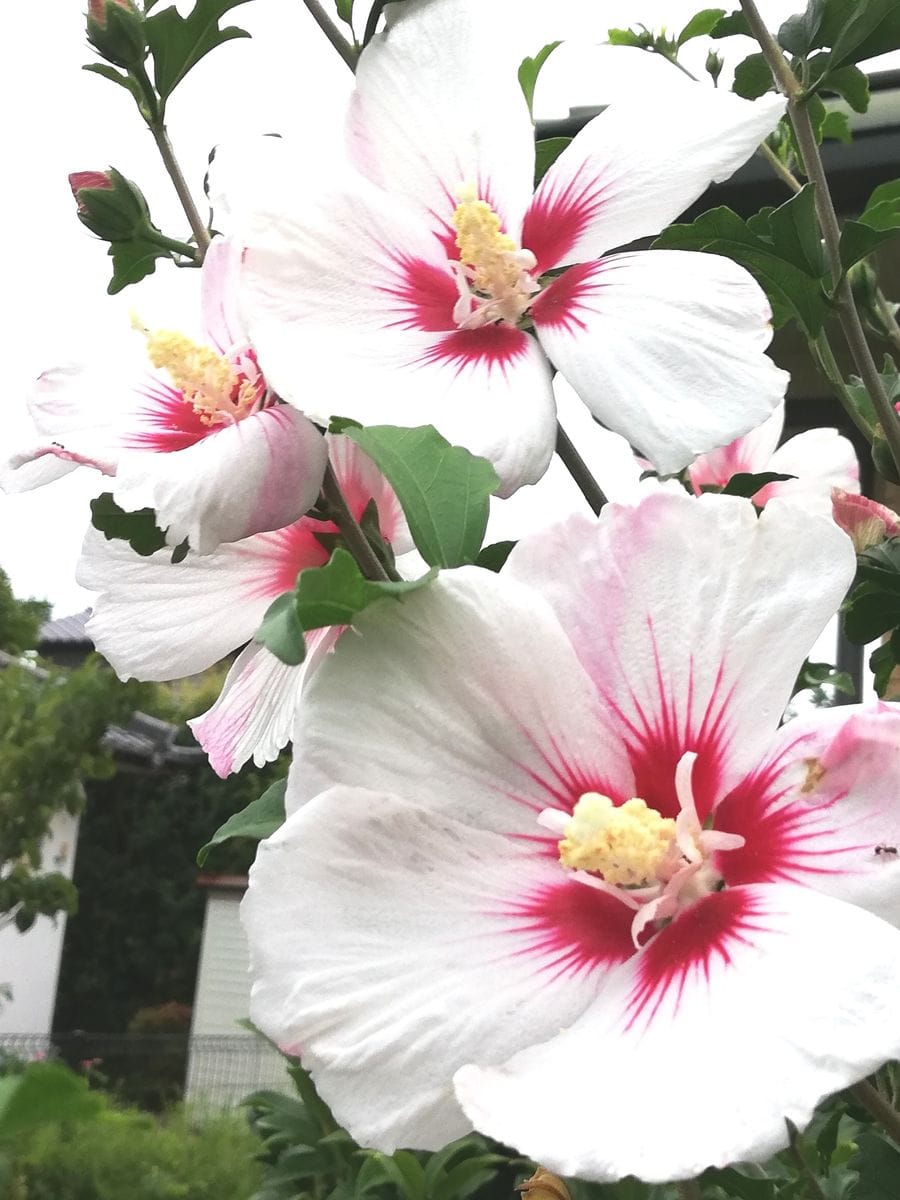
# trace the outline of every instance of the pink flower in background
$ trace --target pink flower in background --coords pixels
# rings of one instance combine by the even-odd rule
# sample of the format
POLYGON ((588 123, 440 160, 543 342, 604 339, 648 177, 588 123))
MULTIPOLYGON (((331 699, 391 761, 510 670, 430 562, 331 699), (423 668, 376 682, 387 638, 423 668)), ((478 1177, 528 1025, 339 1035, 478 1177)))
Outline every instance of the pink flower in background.
POLYGON ((664 473, 681 469, 696 455, 745 432, 768 415, 783 396, 787 377, 765 355, 772 313, 761 289, 744 269, 721 256, 669 251, 609 254, 615 248, 659 231, 708 187, 733 173, 777 123, 785 102, 771 95, 753 103, 691 84, 608 108, 573 139, 534 190, 534 130, 500 20, 515 9, 464 0, 407 0, 386 33, 376 37, 360 58, 348 132, 353 165, 329 187, 293 179, 289 158, 302 152, 282 140, 263 139, 250 166, 247 152, 217 155, 213 177, 247 246, 241 278, 243 310, 261 361, 279 394, 296 405, 317 394, 319 417, 338 411, 366 423, 433 424, 450 440, 490 459, 502 478, 502 496, 542 476, 553 452, 555 428, 551 361, 605 426, 624 435, 664 473))
POLYGON ((188 539, 192 550, 205 555, 221 542, 232 542, 261 531, 281 528, 303 515, 316 501, 328 456, 321 434, 296 408, 275 403, 236 313, 234 287, 241 248, 221 238, 211 244, 203 267, 202 310, 208 344, 197 344, 181 333, 145 331, 152 374, 114 359, 94 366, 71 365, 44 372, 28 400, 40 441, 12 456, 0 474, 0 486, 9 493, 40 486, 84 465, 114 477, 111 487, 115 501, 128 511, 151 507, 171 546, 188 539))
MULTIPOLYGON (((316 535, 332 535, 337 531, 331 523, 305 517, 285 528, 252 536, 200 557, 191 555, 174 565, 167 549, 147 557, 138 556, 124 540, 108 541, 94 529, 88 531, 78 571, 78 582, 99 593, 86 631, 122 679, 165 680, 185 677, 205 670, 242 647, 229 672, 219 698, 210 710, 189 723, 215 769, 222 777, 238 769, 252 756, 257 766, 274 759, 290 739, 297 702, 307 677, 333 646, 342 629, 330 628, 307 632, 307 658, 298 666, 288 666, 252 639, 271 601, 294 587, 299 570, 326 564, 330 552, 316 535)), ((411 540, 396 495, 372 463, 348 438, 328 437, 334 471, 357 520, 374 497, 382 534, 399 555, 411 550, 411 540)))
POLYGON ((867 497, 855 494, 835 486, 832 493, 832 508, 834 521, 851 537, 855 550, 859 553, 892 537, 900 536, 900 517, 892 510, 867 497))
POLYGON ((839 603, 855 571, 851 543, 827 516, 776 499, 759 518, 746 499, 654 492, 632 507, 608 505, 598 521, 579 516, 520 543, 499 576, 470 567, 452 571, 397 606, 368 609, 311 680, 298 728, 284 826, 261 846, 242 912, 252 953, 251 1019, 280 1045, 298 1046, 322 1096, 356 1140, 388 1152, 399 1146, 434 1150, 474 1127, 562 1174, 603 1181, 634 1174, 648 1181, 693 1177, 709 1165, 766 1157, 786 1143, 786 1118, 803 1127, 820 1100, 900 1053, 896 1000, 900 975, 900 860, 879 850, 900 843, 900 712, 888 704, 824 710, 777 728, 803 657, 839 603))

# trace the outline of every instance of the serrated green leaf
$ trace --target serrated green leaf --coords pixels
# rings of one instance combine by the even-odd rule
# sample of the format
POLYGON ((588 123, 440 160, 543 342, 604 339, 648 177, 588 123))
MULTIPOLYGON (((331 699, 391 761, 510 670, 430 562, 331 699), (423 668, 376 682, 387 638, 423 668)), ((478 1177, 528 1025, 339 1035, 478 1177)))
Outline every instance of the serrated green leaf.
POLYGON ((235 26, 220 28, 219 23, 224 15, 249 0, 198 0, 187 17, 182 17, 174 7, 167 8, 148 18, 145 24, 148 44, 154 65, 154 80, 158 93, 164 103, 192 68, 209 52, 228 41, 251 36, 247 31, 235 26))
POLYGON ((817 40, 823 22, 827 0, 809 0, 804 12, 792 15, 781 26, 777 35, 778 44, 791 55, 804 58, 818 45, 817 40))
POLYGON ((128 542, 136 553, 145 557, 151 555, 166 546, 165 533, 157 527, 155 510, 147 508, 131 512, 126 511, 115 502, 111 493, 103 493, 90 502, 92 526, 105 535, 106 540, 123 540, 128 542))
POLYGON ((771 70, 762 53, 753 53, 743 60, 736 68, 732 88, 736 94, 746 99, 755 99, 774 89, 774 81, 771 70))
POLYGON ((834 111, 828 111, 820 128, 821 140, 832 139, 848 144, 852 142, 852 133, 848 116, 844 112, 834 111))
POLYGON ((676 39, 676 47, 679 48, 687 42, 695 38, 709 35, 718 23, 726 14, 726 10, 718 8, 711 8, 698 11, 685 25, 676 39))
POLYGON ((453 567, 473 562, 479 552, 487 524, 490 496, 500 484, 492 465, 461 447, 451 446, 431 425, 407 429, 390 426, 372 426, 364 428, 348 428, 344 432, 366 452, 393 487, 407 519, 416 547, 430 567, 453 567))
POLYGON ((172 260, 171 252, 143 239, 132 239, 127 241, 118 241, 110 243, 108 253, 113 263, 113 275, 107 287, 108 295, 116 294, 128 286, 138 282, 155 271, 156 261, 161 258, 172 260))
POLYGON ((518 73, 518 79, 527 103, 530 115, 532 112, 534 91, 540 71, 552 52, 560 45, 560 40, 546 44, 534 57, 526 57, 519 66, 518 73))
POLYGON ((653 44, 653 35, 645 29, 639 31, 628 28, 610 28, 608 32, 608 43, 612 45, 627 46, 638 48, 647 48, 653 44))
POLYGON ((810 84, 818 91, 842 96, 855 112, 863 113, 868 110, 870 99, 869 81, 865 73, 853 64, 832 68, 830 64, 830 55, 826 53, 812 58, 809 63, 810 84))
POLYGON ((306 653, 306 645, 296 608, 294 592, 287 592, 276 598, 268 608, 254 637, 255 641, 262 645, 286 665, 297 666, 304 661, 306 653))
POLYGON ((536 186, 550 167, 571 142, 572 137, 552 137, 537 141, 535 145, 535 170, 534 181, 536 186))
MULTIPOLYGON (((795 248, 779 245, 762 235, 758 228, 753 229, 729 208, 721 207, 704 213, 692 223, 670 226, 654 243, 655 248, 696 250, 722 254, 745 266, 765 289, 773 308, 773 321, 776 326, 783 325, 793 316, 812 337, 818 333, 827 314, 829 305, 821 280, 794 262, 795 248)), ((789 225, 789 215, 782 212, 777 223, 779 231, 789 225)), ((792 197, 781 209, 795 203, 799 197, 792 197)), ((773 210, 769 217, 770 225, 780 210, 773 210)))
POLYGON ((364 578, 351 554, 339 546, 324 566, 300 571, 295 592, 287 594, 292 600, 300 628, 304 630, 351 624, 356 615, 371 604, 387 596, 398 598, 426 586, 437 576, 434 570, 419 579, 410 581, 375 581, 364 578))
POLYGON ((816 216, 815 201, 815 185, 808 184, 789 200, 772 211, 769 217, 769 236, 779 254, 814 278, 821 277, 825 270, 825 259, 816 216))
POLYGON ((855 63, 900 48, 900 7, 895 0, 840 0, 830 0, 823 23, 821 34, 821 45, 831 46, 831 65, 836 68, 849 63, 855 63))
POLYGON ((752 36, 750 29, 746 21, 743 11, 737 10, 719 20, 710 32, 711 37, 718 39, 739 34, 747 36, 752 36))
POLYGON ((890 181, 875 189, 858 220, 845 222, 841 235, 840 250, 842 266, 845 270, 871 253, 881 244, 897 236, 900 231, 900 181, 890 181))
POLYGON ((285 795, 287 780, 283 779, 275 782, 260 796, 239 812, 229 817, 197 854, 197 866, 203 867, 211 850, 216 846, 235 838, 259 841, 271 835, 283 824, 285 817, 285 795))

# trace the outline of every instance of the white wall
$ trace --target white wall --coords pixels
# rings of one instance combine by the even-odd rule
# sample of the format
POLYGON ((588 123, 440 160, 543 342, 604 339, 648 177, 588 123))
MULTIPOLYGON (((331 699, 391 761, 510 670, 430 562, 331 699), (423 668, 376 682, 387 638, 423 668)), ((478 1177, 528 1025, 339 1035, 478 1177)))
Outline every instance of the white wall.
MULTIPOLYGON (((0 1034, 48 1034, 51 1028, 66 920, 64 914, 55 918, 39 917, 27 932, 21 934, 13 925, 0 930, 0 985, 8 985, 13 991, 12 1002, 0 1000, 0 1034)), ((60 871, 71 879, 74 864, 79 818, 60 812, 52 821, 49 835, 44 848, 43 865, 46 870, 60 871)))

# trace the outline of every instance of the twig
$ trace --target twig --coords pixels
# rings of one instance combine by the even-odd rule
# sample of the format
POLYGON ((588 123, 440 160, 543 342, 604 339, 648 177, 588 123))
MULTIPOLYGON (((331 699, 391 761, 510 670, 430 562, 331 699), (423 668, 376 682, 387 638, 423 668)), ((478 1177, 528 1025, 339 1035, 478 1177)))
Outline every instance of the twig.
POLYGON ((305 6, 329 41, 351 71, 355 72, 357 59, 356 52, 347 39, 343 36, 329 17, 318 0, 303 0, 305 6))
POLYGON ((382 13, 386 0, 374 0, 367 19, 363 39, 363 47, 367 46, 374 36, 377 28, 378 21, 382 13))
POLYGON ((163 162, 175 188, 197 244, 196 258, 202 262, 210 242, 210 234, 198 211, 179 165, 176 159, 164 125, 159 122, 151 122, 148 126, 156 144, 163 162))
POLYGON ((397 580, 401 577, 395 572, 389 572, 378 558, 360 526, 350 510, 330 461, 326 468, 322 489, 322 494, 326 502, 331 518, 337 526, 343 540, 365 577, 371 580, 380 581, 397 580))
POLYGON ((556 452, 584 496, 594 513, 598 515, 607 502, 607 498, 561 425, 557 422, 556 452))

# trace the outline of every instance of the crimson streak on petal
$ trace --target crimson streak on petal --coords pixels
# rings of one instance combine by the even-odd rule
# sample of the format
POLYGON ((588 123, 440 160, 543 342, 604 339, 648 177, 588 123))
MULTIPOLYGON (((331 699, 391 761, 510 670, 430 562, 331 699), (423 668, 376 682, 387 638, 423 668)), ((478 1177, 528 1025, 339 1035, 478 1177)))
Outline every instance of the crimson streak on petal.
POLYGON ((507 365, 526 355, 531 338, 520 330, 505 324, 492 324, 469 330, 457 330, 440 339, 423 353, 418 360, 419 365, 446 363, 458 377, 468 367, 486 367, 490 373, 495 370, 505 375, 507 365))

